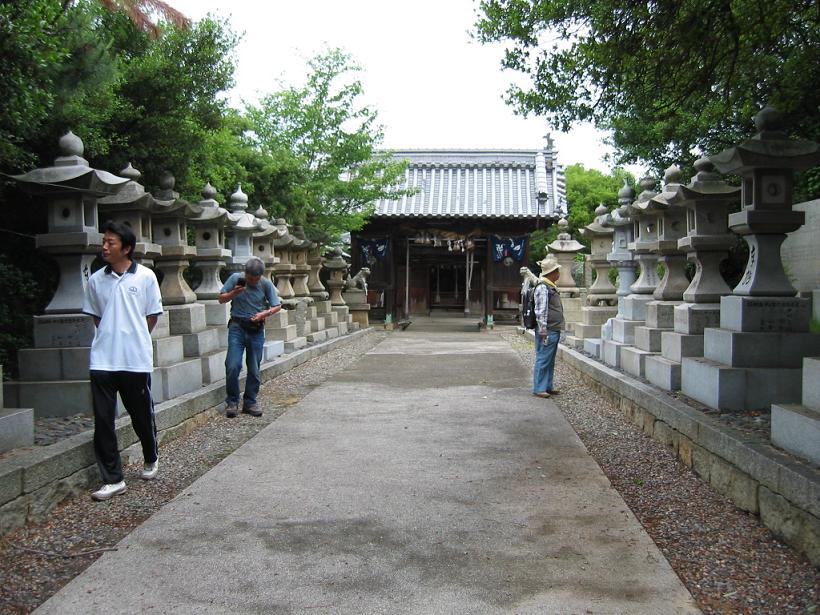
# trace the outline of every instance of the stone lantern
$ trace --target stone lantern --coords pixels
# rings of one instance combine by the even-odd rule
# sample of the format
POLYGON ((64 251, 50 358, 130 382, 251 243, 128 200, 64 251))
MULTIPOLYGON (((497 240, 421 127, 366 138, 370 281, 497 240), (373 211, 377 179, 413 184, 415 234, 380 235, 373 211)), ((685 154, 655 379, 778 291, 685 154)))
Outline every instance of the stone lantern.
POLYGON ((330 278, 326 284, 330 289, 330 295, 331 305, 335 307, 346 305, 341 293, 345 285, 344 278, 349 268, 349 264, 343 259, 341 248, 337 247, 332 251, 333 256, 329 259, 326 259, 324 266, 330 271, 330 278))
POLYGON ((608 278, 610 265, 608 258, 613 242, 614 229, 609 223, 609 215, 605 206, 602 204, 595 210, 596 218, 580 232, 590 238, 591 250, 588 260, 595 269, 596 278, 593 284, 588 290, 585 305, 581 308, 580 321, 573 326, 573 334, 565 337, 567 344, 584 351, 596 357, 600 355, 602 325, 609 319, 615 316, 617 299, 616 290, 608 278))
POLYGON ((253 256, 253 234, 259 230, 259 220, 252 214, 247 211, 248 205, 248 198, 241 188, 241 184, 238 184, 236 190, 230 197, 228 207, 230 211, 226 228, 227 246, 232 255, 226 260, 226 267, 229 273, 238 272, 242 273, 249 258, 253 256))
POLYGON ((197 299, 201 301, 207 301, 217 300, 223 285, 220 278, 220 272, 226 265, 226 259, 231 256, 231 252, 224 248, 225 242, 225 228, 227 221, 228 211, 220 206, 214 198, 217 190, 208 182, 201 192, 203 199, 197 203, 199 214, 196 218, 191 218, 189 222, 194 230, 196 253, 192 258, 196 266, 202 273, 202 280, 195 292, 197 299))
POLYGON ((60 270, 59 285, 43 316, 34 316, 34 348, 18 350, 20 381, 4 383, 5 402, 9 407, 33 408, 35 417, 66 416, 88 412, 92 406, 88 377, 88 353, 95 334, 95 327, 91 317, 82 314, 84 294, 94 261, 101 248, 102 237, 97 228, 99 198, 115 194, 130 180, 90 167, 83 157, 84 148, 81 140, 70 131, 59 140, 60 155, 51 167, 41 168, 13 177, 26 192, 42 199, 46 203, 48 232, 35 237, 35 246, 54 257, 60 270))
POLYGON ((121 176, 130 179, 117 194, 104 197, 98 201, 100 228, 109 220, 121 223, 131 228, 135 233, 137 242, 132 257, 138 262, 150 268, 154 267, 154 259, 161 254, 161 246, 153 242, 152 235, 151 219, 152 211, 156 204, 154 197, 145 191, 144 187, 137 182, 142 174, 129 163, 127 167, 120 172, 121 176))
POLYGON ((266 209, 260 205, 256 211, 255 216, 259 222, 259 230, 252 235, 253 247, 253 254, 261 259, 265 264, 265 269, 264 276, 272 282, 274 281, 273 273, 274 265, 279 261, 275 254, 274 242, 279 236, 279 232, 277 228, 268 221, 269 215, 266 209))
POLYGON ((683 293, 688 284, 685 272, 685 255, 678 247, 678 241, 686 232, 685 212, 680 208, 671 206, 669 200, 676 195, 680 186, 681 171, 677 166, 670 166, 665 173, 663 192, 645 201, 638 200, 634 206, 640 209, 645 217, 644 227, 654 220, 656 231, 656 239, 648 248, 656 254, 664 266, 664 275, 652 294, 653 300, 646 304, 645 324, 634 328, 634 347, 623 349, 621 355, 621 369, 635 376, 644 377, 647 358, 660 352, 662 333, 673 328, 675 306, 680 304, 683 293))
POLYGON ((683 295, 684 301, 695 304, 717 304, 722 296, 728 295, 731 291, 719 271, 719 265, 727 257, 728 251, 735 243, 735 237, 728 230, 728 208, 738 200, 740 189, 727 185, 715 171, 714 164, 707 158, 701 158, 694 163, 696 175, 688 185, 682 187, 671 201, 674 206, 686 208, 687 214, 687 235, 678 241, 679 248, 687 251, 687 258, 696 264, 695 275, 683 295))
MULTIPOLYGON (((307 261, 311 268, 310 274, 308 280, 308 288, 317 305, 321 302, 328 300, 329 294, 323 285, 320 278, 320 272, 323 266, 324 258, 321 254, 321 246, 328 242, 329 237, 325 232, 316 230, 314 226, 313 232, 308 236, 312 242, 312 246, 309 252, 307 261)), ((314 224, 316 217, 314 212, 309 212, 308 217, 309 224, 314 224)))
POLYGON ((741 144, 709 158, 720 172, 742 176, 741 211, 728 216, 729 227, 744 238, 749 247, 749 258, 744 275, 732 294, 720 298, 720 327, 704 330, 704 358, 685 358, 682 363, 682 389, 685 394, 711 407, 727 410, 768 409, 771 404, 800 404, 802 388, 802 364, 804 358, 820 356, 820 335, 809 333, 811 310, 809 299, 797 297, 784 271, 779 250, 786 233, 798 229, 804 222, 804 212, 792 211, 793 172, 820 165, 820 144, 811 141, 789 139, 783 130, 780 113, 768 106, 754 117, 758 134, 741 144))
POLYGON ((595 219, 580 232, 585 236, 589 237, 591 249, 588 259, 595 272, 595 280, 588 290, 585 304, 590 306, 613 305, 617 302, 616 290, 609 278, 609 272, 610 264, 608 260, 608 255, 612 249, 614 230, 608 221, 608 210, 601 203, 595 211, 595 219))
MULTIPOLYGON (((58 140, 62 156, 56 157, 54 166, 36 169, 22 175, 12 176, 27 193, 43 198, 47 206, 48 233, 35 236, 36 247, 53 256, 60 270, 59 284, 54 296, 45 309, 46 314, 81 314, 85 287, 91 273, 91 266, 102 245, 102 236, 98 231, 98 199, 118 192, 129 180, 104 171, 91 168, 83 157, 84 146, 79 137, 69 132, 58 140)), ((89 345, 93 338, 94 330, 92 325, 82 337, 89 345)))
POLYGON ((659 301, 680 301, 689 283, 685 271, 685 255, 678 245, 678 241, 687 234, 686 212, 678 207, 673 207, 670 202, 677 194, 680 188, 681 170, 676 166, 670 166, 665 172, 663 192, 650 200, 646 212, 657 218, 657 240, 654 245, 654 249, 664 267, 664 273, 652 296, 659 301))
POLYGON ((183 273, 190 263, 190 258, 196 255, 196 249, 187 243, 187 228, 188 218, 196 216, 197 212, 189 203, 179 198, 179 194, 174 191, 175 179, 169 174, 165 174, 160 180, 160 189, 155 195, 158 202, 151 219, 154 239, 162 248, 162 254, 155 258, 155 269, 163 274, 160 288, 164 306, 192 304, 196 301, 196 296, 184 278, 183 273))
POLYGON ((572 238, 568 232, 568 223, 566 218, 561 218, 558 222, 559 232, 557 239, 547 246, 549 252, 555 254, 556 259, 561 267, 560 272, 560 276, 556 284, 562 297, 578 297, 580 294, 580 290, 577 286, 573 277, 572 272, 576 254, 585 249, 584 245, 572 238))
POLYGON ((274 246, 278 257, 278 261, 274 266, 274 273, 276 282, 276 286, 279 297, 284 307, 292 309, 296 306, 295 294, 292 283, 292 277, 295 267, 292 262, 292 245, 298 241, 294 236, 290 234, 286 219, 280 218, 275 222, 279 235, 274 241, 274 246))
POLYGON ((679 248, 687 251, 688 259, 696 264, 696 273, 683 295, 684 303, 674 307, 673 330, 661 333, 661 355, 646 358, 646 378, 655 385, 666 390, 681 389, 681 363, 684 357, 703 357, 705 327, 718 327, 720 319, 719 298, 731 292, 719 271, 719 263, 726 258, 728 249, 735 243, 735 237, 728 232, 727 219, 729 206, 738 199, 740 189, 727 185, 714 170, 714 165, 705 157, 694 162, 696 173, 688 185, 678 187, 676 193, 668 199, 671 206, 687 213, 687 235, 678 240, 679 248))
POLYGON ((634 239, 633 225, 629 208, 635 197, 635 192, 624 179, 624 186, 618 191, 618 199, 619 207, 612 211, 608 216, 606 223, 613 228, 613 234, 612 249, 607 258, 610 264, 616 267, 618 274, 618 288, 615 294, 619 297, 618 305, 619 309, 618 314, 622 316, 623 304, 622 299, 629 295, 631 285, 635 283, 636 277, 636 264, 629 246, 634 239))
POLYGON ((628 245, 633 253, 633 257, 640 267, 639 277, 630 288, 633 308, 631 315, 628 308, 627 318, 645 320, 645 305, 650 300, 659 282, 656 269, 657 261, 657 256, 654 251, 657 244, 658 235, 657 230, 657 220, 647 212, 650 200, 658 194, 653 190, 656 183, 652 177, 645 177, 640 180, 639 184, 643 190, 631 206, 630 215, 633 222, 634 240, 628 245))
POLYGON ((294 267, 293 272, 293 280, 292 284, 296 298, 305 301, 309 304, 314 303, 308 287, 308 280, 310 273, 310 266, 308 263, 308 255, 309 251, 313 246, 312 242, 306 237, 303 227, 299 225, 293 227, 294 242, 291 246, 292 263, 294 267))

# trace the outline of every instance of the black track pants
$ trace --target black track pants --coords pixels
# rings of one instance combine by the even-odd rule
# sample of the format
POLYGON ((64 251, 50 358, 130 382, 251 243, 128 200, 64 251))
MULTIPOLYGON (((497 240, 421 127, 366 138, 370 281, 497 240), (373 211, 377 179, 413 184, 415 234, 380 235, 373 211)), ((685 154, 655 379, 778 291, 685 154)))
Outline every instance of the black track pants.
POLYGON ((109 484, 116 483, 123 480, 122 465, 115 428, 117 393, 119 393, 126 410, 130 416, 133 428, 141 443, 145 462, 151 463, 157 460, 158 453, 153 404, 150 388, 151 373, 117 371, 113 372, 91 370, 90 376, 95 423, 94 442, 95 457, 104 483, 109 484))

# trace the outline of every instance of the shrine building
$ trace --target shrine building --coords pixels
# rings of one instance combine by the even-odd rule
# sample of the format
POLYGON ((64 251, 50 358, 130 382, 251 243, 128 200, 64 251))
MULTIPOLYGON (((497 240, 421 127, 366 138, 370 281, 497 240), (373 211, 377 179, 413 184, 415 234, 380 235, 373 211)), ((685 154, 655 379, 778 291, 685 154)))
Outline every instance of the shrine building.
POLYGON ((374 214, 364 228, 351 234, 352 274, 364 267, 369 267, 368 294, 372 319, 380 320, 389 314, 394 320, 447 312, 483 319, 514 318, 517 313, 521 280, 519 269, 529 261, 529 235, 537 228, 545 229, 567 212, 564 172, 556 160, 556 151, 550 138, 543 150, 408 150, 391 152, 395 158, 407 160, 408 166, 401 188, 416 189, 415 194, 395 200, 378 200, 374 214))

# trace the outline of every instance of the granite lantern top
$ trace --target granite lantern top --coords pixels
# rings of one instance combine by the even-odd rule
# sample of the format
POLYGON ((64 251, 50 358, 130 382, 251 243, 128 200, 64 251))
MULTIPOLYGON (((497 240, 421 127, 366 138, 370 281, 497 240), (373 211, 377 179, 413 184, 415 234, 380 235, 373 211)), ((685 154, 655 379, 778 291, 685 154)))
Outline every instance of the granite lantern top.
POLYGON ((175 182, 174 176, 169 173, 164 173, 159 182, 160 189, 154 193, 155 202, 152 211, 152 217, 155 219, 160 218, 187 219, 199 217, 200 208, 195 206, 180 197, 179 193, 174 190, 175 182))
POLYGON ((275 223, 279 235, 275 240, 273 245, 277 248, 284 248, 289 247, 297 241, 295 237, 290 234, 286 220, 283 218, 278 218, 275 223))
POLYGON ((731 186, 725 182, 720 174, 716 172, 714 163, 708 157, 702 157, 695 161, 694 166, 696 172, 689 184, 681 186, 674 197, 669 199, 671 205, 680 205, 692 208, 699 204, 713 204, 717 202, 730 202, 739 198, 740 187, 731 186))
POLYGON ((79 191, 90 195, 101 197, 114 194, 130 181, 128 177, 120 177, 105 171, 91 168, 87 160, 83 158, 84 146, 81 139, 70 131, 59 139, 60 156, 56 158, 53 166, 35 169, 24 174, 10 176, 21 184, 28 193, 37 195, 79 191))
POLYGON ((248 196, 241 190, 241 184, 237 184, 236 191, 230 196, 228 206, 229 212, 228 217, 229 225, 232 230, 242 232, 251 232, 264 229, 261 228, 268 225, 267 221, 258 219, 255 215, 247 211, 248 205, 248 196))
POLYGON ((292 234, 295 240, 293 246, 294 248, 301 249, 311 249, 314 245, 312 241, 308 239, 305 233, 303 226, 299 225, 293 226, 293 232, 292 234))
POLYGON ((743 174, 757 168, 776 169, 805 170, 820 164, 820 144, 813 141, 788 138, 784 130, 783 115, 773 107, 766 105, 753 119, 758 132, 750 139, 709 158, 721 173, 743 174))
POLYGON ((347 270, 350 265, 342 258, 342 250, 339 246, 332 249, 332 256, 324 261, 324 268, 332 270, 347 270))
POLYGON ((607 223, 615 227, 621 227, 631 225, 630 208, 635 199, 635 191, 624 178, 624 186, 618 191, 618 200, 619 206, 612 211, 608 216, 607 223))
POLYGON ((548 245, 549 251, 555 253, 577 253, 586 247, 573 238, 568 232, 568 223, 565 218, 561 218, 558 222, 559 232, 557 239, 548 245))
POLYGON ((257 219, 258 229, 253 235, 254 239, 263 239, 272 241, 276 239, 280 236, 280 231, 278 227, 269 222, 269 213, 261 204, 254 213, 254 215, 257 219))
POLYGON ((218 202, 214 199, 217 191, 208 181, 201 191, 202 199, 195 205, 198 212, 197 218, 191 218, 191 222, 196 225, 210 224, 218 227, 222 227, 226 224, 229 213, 226 209, 220 206, 218 202))
POLYGON ((610 222, 610 214, 604 204, 599 204, 595 211, 595 218, 579 232, 583 235, 591 237, 606 237, 614 235, 614 229, 610 222))
POLYGON ((631 205, 631 214, 641 216, 649 214, 654 207, 653 200, 660 194, 654 190, 656 184, 656 180, 648 175, 639 180, 639 186, 643 189, 636 199, 631 205))
POLYGON ((124 177, 128 180, 117 193, 102 198, 98 200, 98 204, 108 210, 152 210, 155 204, 156 200, 138 181, 142 174, 129 163, 126 168, 120 172, 120 176, 124 177))

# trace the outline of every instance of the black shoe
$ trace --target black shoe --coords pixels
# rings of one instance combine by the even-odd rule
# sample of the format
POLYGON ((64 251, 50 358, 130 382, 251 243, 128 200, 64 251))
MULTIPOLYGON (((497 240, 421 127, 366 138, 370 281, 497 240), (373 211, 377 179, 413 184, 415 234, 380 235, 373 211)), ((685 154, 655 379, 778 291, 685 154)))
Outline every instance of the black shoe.
POLYGON ((263 413, 258 408, 256 404, 251 405, 243 407, 242 412, 243 413, 256 417, 261 417, 263 413))
POLYGON ((226 418, 235 418, 238 412, 238 408, 237 404, 230 404, 230 403, 226 405, 226 418))

